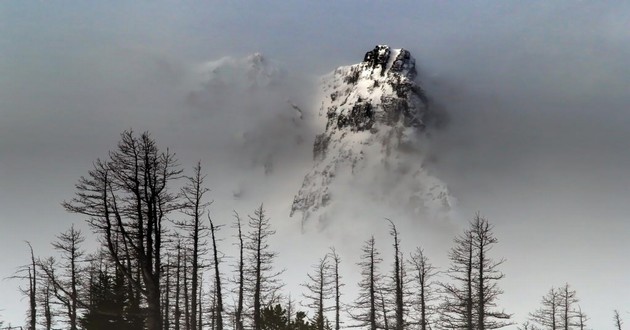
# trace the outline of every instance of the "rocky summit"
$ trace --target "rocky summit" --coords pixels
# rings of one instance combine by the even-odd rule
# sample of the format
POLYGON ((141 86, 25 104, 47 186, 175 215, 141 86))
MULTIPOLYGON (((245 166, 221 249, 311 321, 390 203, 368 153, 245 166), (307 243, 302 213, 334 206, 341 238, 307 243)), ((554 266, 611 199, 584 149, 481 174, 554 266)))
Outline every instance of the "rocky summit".
POLYGON ((306 175, 302 187, 294 199, 291 214, 301 211, 303 220, 313 217, 326 217, 327 209, 337 201, 348 198, 347 194, 342 198, 336 198, 349 186, 358 185, 368 189, 375 202, 392 204, 418 211, 450 209, 450 196, 444 184, 426 172, 419 146, 422 134, 431 116, 428 99, 417 80, 415 60, 408 50, 391 48, 385 45, 379 45, 365 54, 362 63, 340 67, 321 79, 322 100, 319 115, 325 118, 325 130, 316 137, 313 150, 315 163, 312 171, 306 175))

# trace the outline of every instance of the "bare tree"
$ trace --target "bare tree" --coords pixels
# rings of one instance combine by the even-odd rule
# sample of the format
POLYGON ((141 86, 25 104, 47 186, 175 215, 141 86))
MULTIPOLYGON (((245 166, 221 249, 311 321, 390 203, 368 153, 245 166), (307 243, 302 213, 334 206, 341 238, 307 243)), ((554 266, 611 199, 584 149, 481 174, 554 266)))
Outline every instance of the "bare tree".
POLYGON ((39 281, 37 269, 37 265, 32 246, 30 242, 26 241, 30 251, 30 261, 29 263, 18 267, 12 276, 8 277, 8 279, 24 280, 28 280, 28 287, 23 289, 22 285, 18 287, 19 291, 24 295, 28 297, 29 304, 27 314, 27 329, 32 330, 36 329, 37 321, 37 288, 38 281, 39 281))
POLYGON ((415 252, 411 256, 411 263, 414 274, 413 278, 414 280, 417 294, 414 303, 418 319, 417 320, 420 330, 429 330, 433 321, 434 308, 431 303, 436 299, 435 290, 435 283, 433 279, 437 274, 436 268, 432 265, 422 249, 418 247, 415 252))
POLYGON ((498 281, 505 277, 497 268, 503 263, 504 259, 496 261, 489 257, 489 253, 494 245, 498 242, 492 231, 492 227, 486 219, 477 214, 470 224, 470 229, 466 230, 463 234, 455 239, 456 246, 450 252, 451 266, 447 273, 454 283, 444 283, 442 286, 445 299, 442 305, 442 314, 440 320, 443 327, 449 329, 457 329, 480 330, 500 328, 511 324, 509 320, 511 316, 503 311, 496 310, 496 301, 503 292, 498 286, 498 281))
POLYGON ((186 177, 187 183, 181 190, 185 205, 182 210, 189 218, 185 221, 177 222, 178 226, 187 232, 190 240, 191 250, 192 255, 191 260, 190 308, 189 319, 190 328, 194 330, 198 330, 197 317, 197 304, 199 285, 200 259, 202 255, 206 253, 206 249, 203 249, 204 244, 204 240, 207 236, 208 227, 203 225, 202 217, 206 208, 210 203, 204 201, 204 195, 210 190, 204 186, 205 175, 202 175, 201 164, 199 161, 193 170, 193 175, 186 177))
POLYGON ((405 283, 402 258, 402 253, 400 250, 400 240, 398 231, 394 223, 390 219, 386 219, 390 225, 390 234, 394 240, 393 244, 394 250, 394 269, 392 275, 394 296, 395 316, 396 323, 394 325, 394 330, 403 330, 406 324, 405 319, 404 320, 406 306, 404 294, 404 283, 405 283))
POLYGON ((361 280, 359 283, 359 295, 355 301, 352 309, 356 311, 350 311, 350 317, 357 322, 354 326, 374 330, 379 329, 377 311, 378 296, 380 289, 380 284, 381 276, 378 272, 378 267, 382 260, 375 246, 375 240, 373 236, 365 242, 362 251, 361 262, 358 263, 361 269, 361 280))
POLYGON ((309 302, 305 305, 315 311, 315 326, 317 330, 324 330, 325 317, 324 313, 329 309, 324 306, 324 301, 332 295, 332 289, 331 285, 332 283, 328 275, 330 266, 328 263, 327 256, 323 256, 317 264, 313 266, 313 273, 307 274, 308 279, 307 283, 302 284, 308 291, 303 295, 309 302))
POLYGON ((181 174, 173 154, 168 151, 162 152, 147 132, 138 137, 131 131, 124 131, 116 150, 109 152, 109 159, 105 161, 97 160, 87 177, 82 177, 76 187, 77 192, 74 199, 62 204, 68 211, 89 216, 89 222, 93 229, 100 235, 108 249, 112 258, 134 289, 145 297, 147 305, 146 326, 148 330, 162 330, 160 287, 162 264, 162 236, 165 231, 164 221, 171 212, 181 208, 177 196, 169 192, 169 187, 172 181, 179 178, 181 174), (118 234, 123 242, 122 256, 121 249, 116 249, 114 240, 118 234), (134 260, 137 267, 131 266, 130 260, 134 260))
POLYGON ((622 330, 622 328, 623 322, 621 318, 618 310, 614 310, 614 314, 613 319, 615 327, 616 330, 622 330))
POLYGON ((503 311, 493 309, 496 305, 496 301, 499 295, 504 292, 498 287, 498 281, 504 278, 504 274, 497 269, 506 259, 502 259, 495 261, 489 257, 489 253, 498 240, 492 231, 493 227, 486 219, 477 214, 471 224, 471 230, 473 247, 476 251, 476 265, 477 279, 475 284, 477 293, 477 329, 480 330, 500 328, 512 324, 508 321, 511 316, 503 311))
POLYGON ((552 287, 546 295, 542 299, 541 304, 542 306, 534 312, 530 314, 530 318, 536 323, 546 329, 556 330, 560 328, 560 318, 558 317, 560 312, 561 299, 560 292, 556 289, 552 287))
POLYGON ((181 289, 182 265, 182 257, 182 251, 181 242, 178 242, 177 247, 177 254, 176 263, 175 270, 176 268, 175 297, 174 320, 174 324, 175 330, 180 330, 181 316, 181 289))
POLYGON ((344 284, 341 283, 341 277, 339 272, 339 268, 341 261, 341 259, 333 246, 330 250, 329 255, 332 260, 331 274, 333 278, 334 301, 335 323, 335 330, 340 330, 340 317, 341 305, 340 301, 341 297, 341 288, 344 284))
POLYGON ((442 296, 444 300, 440 307, 440 326, 445 329, 465 329, 470 330, 474 329, 473 318, 474 305, 473 288, 473 271, 474 255, 472 237, 472 231, 466 230, 463 234, 455 238, 455 247, 452 248, 449 254, 451 265, 447 272, 452 282, 440 283, 442 296))
POLYGON ((273 262, 277 254, 270 250, 269 240, 271 236, 275 234, 275 230, 271 229, 270 219, 265 215, 263 204, 259 208, 254 211, 254 215, 249 217, 248 225, 250 230, 245 236, 246 240, 245 249, 248 253, 248 266, 244 269, 249 286, 249 292, 252 296, 253 314, 253 330, 261 330, 262 326, 262 306, 270 304, 278 298, 278 290, 283 286, 279 281, 279 276, 283 271, 278 272, 273 269, 273 262))
POLYGON ((582 311, 581 306, 578 305, 577 316, 577 327, 578 325, 580 330, 585 330, 586 328, 586 323, 589 319, 586 314, 582 311))
POLYGON ((212 243, 213 251, 213 261, 215 273, 215 291, 216 303, 215 310, 216 330, 223 330, 223 301, 221 283, 221 274, 219 269, 219 265, 220 261, 219 254, 217 247, 216 233, 220 227, 214 225, 212 220, 209 215, 208 217, 210 225, 212 243))
POLYGON ((47 330, 51 330, 54 323, 53 319, 56 313, 54 311, 52 306, 53 300, 53 290, 52 285, 49 280, 45 280, 45 283, 42 287, 39 292, 39 300, 41 305, 43 309, 43 317, 40 323, 47 330))
POLYGON ((45 276, 51 283, 55 297, 61 302, 66 311, 67 322, 69 326, 70 330, 78 330, 78 320, 77 318, 79 306, 86 306, 80 301, 79 292, 79 287, 81 284, 79 273, 81 270, 80 263, 84 254, 81 245, 85 239, 81 232, 75 229, 73 224, 69 230, 57 236, 58 240, 52 243, 54 249, 60 253, 62 260, 61 264, 57 264, 56 260, 51 257, 45 260, 40 260, 39 266, 45 276), (63 273, 57 273, 58 269, 63 273))
POLYGON ((560 310, 561 314, 561 323, 564 330, 567 330, 578 323, 574 320, 578 318, 578 313, 575 306, 579 301, 576 294, 576 290, 570 290, 570 286, 567 282, 559 291, 560 310))
POLYGON ((237 277, 235 280, 236 284, 237 298, 236 306, 234 316, 235 330, 244 330, 243 317, 244 293, 245 276, 244 271, 244 243, 242 229, 240 216, 234 211, 235 222, 234 226, 237 230, 237 235, 236 237, 238 241, 237 245, 238 245, 239 254, 237 264, 237 277))
POLYGON ((37 275, 37 271, 36 262, 32 246, 27 240, 27 243, 29 247, 31 260, 31 264, 28 271, 29 287, 28 293, 29 299, 29 329, 34 330, 36 329, 37 319, 37 315, 36 311, 37 307, 36 297, 37 289, 37 282, 38 280, 37 275))

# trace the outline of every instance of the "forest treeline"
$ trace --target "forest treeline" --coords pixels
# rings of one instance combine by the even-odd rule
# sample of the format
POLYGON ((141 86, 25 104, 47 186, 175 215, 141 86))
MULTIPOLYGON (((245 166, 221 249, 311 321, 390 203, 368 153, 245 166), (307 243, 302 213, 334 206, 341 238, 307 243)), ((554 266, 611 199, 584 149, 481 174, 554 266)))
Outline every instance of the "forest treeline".
MULTIPOLYGON (((185 175, 170 150, 160 150, 149 133, 138 135, 126 130, 115 149, 109 152, 107 159, 96 160, 92 169, 78 180, 74 199, 62 203, 67 211, 85 216, 100 245, 97 251, 84 251, 83 244, 87 237, 73 226, 56 237, 52 243, 56 257, 37 257, 29 243, 31 260, 17 270, 15 277, 29 283, 20 287, 27 299, 26 329, 146 330, 225 330, 338 330, 342 328, 358 328, 370 330, 441 329, 493 330, 514 324, 512 316, 499 306, 500 282, 504 275, 499 269, 505 260, 493 258, 491 250, 498 242, 489 221, 477 214, 463 232, 455 238, 449 254, 450 266, 439 272, 420 246, 411 253, 401 250, 399 232, 394 221, 389 220, 393 264, 385 264, 373 236, 362 244, 360 260, 351 261, 360 267, 359 293, 350 303, 342 303, 345 282, 340 274, 345 262, 334 248, 323 252, 303 280, 304 293, 297 299, 282 288, 281 272, 274 263, 277 254, 270 248, 275 231, 262 205, 244 217, 235 212, 232 224, 228 229, 217 225, 208 212, 209 204, 202 166, 199 162, 189 176, 185 175), (236 249, 223 246, 223 238, 234 237, 236 249), (227 263, 223 250, 235 250, 227 263)), ((587 316, 580 308, 576 291, 566 284, 552 289, 542 297, 540 308, 532 312, 519 329, 586 329, 587 316)), ((615 329, 621 329, 623 322, 616 310, 614 315, 615 329)))

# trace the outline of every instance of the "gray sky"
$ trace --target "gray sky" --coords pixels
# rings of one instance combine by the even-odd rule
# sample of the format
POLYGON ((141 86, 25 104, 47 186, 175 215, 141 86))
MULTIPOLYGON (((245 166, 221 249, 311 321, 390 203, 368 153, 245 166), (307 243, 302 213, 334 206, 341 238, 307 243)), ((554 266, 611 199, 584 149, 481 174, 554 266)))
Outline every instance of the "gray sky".
MULTIPOLYGON (((0 277, 8 276, 28 259, 24 239, 33 242, 37 255, 49 255, 52 237, 80 219, 63 211, 59 202, 72 197, 73 185, 97 157, 105 157, 124 129, 150 130, 161 145, 173 147, 187 169, 199 158, 208 163, 214 200, 223 201, 228 214, 232 208, 251 206, 228 202, 234 190, 247 185, 251 199, 281 204, 284 191, 296 191, 309 166, 312 127, 290 128, 288 134, 306 139, 301 148, 284 144, 271 104, 285 96, 307 104, 311 86, 302 77, 314 77, 361 60, 365 51, 380 43, 409 49, 417 60, 420 76, 429 95, 451 115, 448 127, 431 133, 431 170, 447 183, 458 201, 462 219, 454 224, 454 235, 478 209, 494 223, 500 242, 495 251, 506 258, 503 304, 518 322, 539 305, 540 298, 552 286, 569 282, 577 291, 593 328, 610 328, 613 308, 630 321, 629 251, 630 142, 630 5, 622 2, 536 1, 521 2, 483 1, 318 2, 155 2, 13 2, 0 2, 0 214, 1 225, 0 277), (299 84, 277 88, 254 116, 245 111, 237 96, 220 108, 191 106, 186 98, 201 87, 191 78, 202 63, 226 56, 242 57, 260 51, 286 69, 299 84), (277 156, 283 176, 276 194, 264 190, 265 181, 248 161, 267 151, 277 156), (237 183, 225 177, 250 172, 237 183), (246 132, 246 143, 233 142, 246 132)), ((15 282, 0 281, 3 298, 0 304, 1 319, 21 323, 26 300, 19 304, 15 282)), ((450 237, 444 243, 428 243, 439 259, 450 246, 450 237)), ((277 219, 293 229, 294 221, 277 219)))

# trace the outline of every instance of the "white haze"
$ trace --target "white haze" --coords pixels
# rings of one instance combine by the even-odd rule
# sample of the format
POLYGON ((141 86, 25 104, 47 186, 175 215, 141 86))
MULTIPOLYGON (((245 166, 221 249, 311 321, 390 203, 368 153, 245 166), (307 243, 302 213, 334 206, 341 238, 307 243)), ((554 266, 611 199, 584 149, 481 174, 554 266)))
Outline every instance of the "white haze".
MULTIPOLYGON (((478 210, 493 223, 500 242, 493 253, 505 258, 502 305, 520 322, 539 305, 540 297, 551 287, 568 282, 576 289, 593 328, 610 328, 613 308, 629 319, 628 253, 630 178, 629 125, 630 43, 628 6, 580 2, 530 2, 519 4, 501 2, 457 3, 403 2, 399 4, 350 2, 335 4, 269 2, 263 4, 214 2, 204 6, 123 4, 100 6, 65 2, 0 5, 0 28, 7 37, 0 41, 0 212, 2 249, 0 276, 5 277, 29 259, 23 239, 32 241, 37 255, 51 255, 49 241, 73 222, 85 227, 81 218, 64 212, 58 203, 71 198, 75 181, 89 170, 93 161, 114 147, 123 129, 150 130, 161 146, 172 148, 188 171, 198 159, 203 161, 214 204, 210 209, 217 222, 230 223, 232 208, 245 215, 264 202, 279 233, 272 246, 280 253, 279 267, 286 267, 292 289, 333 242, 342 254, 346 270, 354 265, 362 242, 373 232, 384 255, 390 252, 385 215, 399 223, 406 252, 420 244, 442 269, 447 267, 446 255, 452 239, 478 210), (312 162, 312 138, 322 128, 297 119, 289 100, 306 111, 314 98, 312 80, 338 66, 360 62, 365 51, 380 43, 411 50, 421 71, 419 78, 433 101, 451 115, 448 125, 429 132, 430 171, 446 183, 458 203, 460 217, 436 226, 404 218, 394 210, 357 207, 363 216, 341 220, 323 231, 301 229, 299 218, 288 218, 291 200, 312 162), (256 51, 276 61, 285 82, 271 86, 271 92, 256 92, 246 83, 238 83, 221 92, 212 92, 203 83, 208 62, 229 56, 237 62, 256 51), (273 166, 266 176, 264 165, 271 159, 273 166)), ((22 324, 26 301, 20 300, 15 281, 1 281, 0 319, 22 324)))

